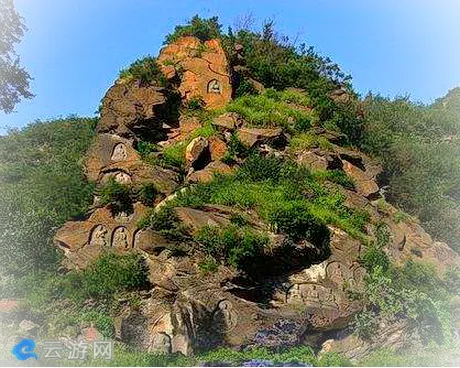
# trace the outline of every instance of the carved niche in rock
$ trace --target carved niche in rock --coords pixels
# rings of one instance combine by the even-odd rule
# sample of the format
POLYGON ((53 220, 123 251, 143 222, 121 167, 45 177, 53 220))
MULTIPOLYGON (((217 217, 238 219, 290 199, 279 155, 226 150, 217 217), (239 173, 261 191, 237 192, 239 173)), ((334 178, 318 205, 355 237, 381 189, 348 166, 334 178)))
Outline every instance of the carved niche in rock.
POLYGON ((214 79, 208 83, 207 92, 210 93, 214 93, 221 94, 222 92, 222 86, 220 82, 218 80, 214 79))
POLYGON ((111 158, 112 161, 122 161, 126 160, 128 156, 127 153, 125 145, 123 143, 119 143, 117 144, 116 144, 113 150, 111 158))
POLYGON ((119 227, 114 230, 112 238, 112 246, 119 249, 128 249, 129 247, 128 232, 126 228, 124 227, 119 227))
POLYGON ((218 303, 216 311, 214 317, 216 320, 218 326, 220 323, 224 325, 221 327, 227 331, 230 331, 235 328, 238 322, 238 318, 236 313, 231 302, 227 300, 223 300, 218 303))
POLYGON ((120 184, 130 184, 131 182, 132 181, 130 176, 126 173, 122 172, 117 172, 119 173, 116 173, 114 177, 115 177, 115 181, 119 183, 120 184))
POLYGON ((90 245, 92 246, 103 247, 107 245, 107 229, 102 225, 97 225, 93 230, 91 234, 90 241, 90 245))

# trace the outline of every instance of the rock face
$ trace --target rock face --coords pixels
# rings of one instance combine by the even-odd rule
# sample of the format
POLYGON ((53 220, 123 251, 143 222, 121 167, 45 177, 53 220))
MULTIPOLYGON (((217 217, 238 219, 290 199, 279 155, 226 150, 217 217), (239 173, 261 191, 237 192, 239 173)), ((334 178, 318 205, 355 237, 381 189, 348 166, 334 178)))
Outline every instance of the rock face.
POLYGON ((151 85, 145 86, 141 86, 137 81, 121 82, 119 81, 107 91, 102 103, 101 112, 101 118, 96 130, 97 133, 108 133, 117 134, 118 136, 130 138, 134 137, 137 131, 144 129, 155 131, 160 125, 158 118, 166 101, 163 88, 151 85))
MULTIPOLYGON (((180 66, 180 82, 179 91, 183 99, 187 101, 193 98, 202 98, 208 108, 217 108, 222 107, 231 100, 232 91, 230 80, 229 67, 225 53, 221 45, 219 40, 211 40, 203 42, 194 37, 183 37, 175 42, 164 47, 160 52, 158 59, 159 63, 163 65, 164 70, 171 70, 171 65, 180 66)), ((173 72, 170 77, 176 73, 173 72)))

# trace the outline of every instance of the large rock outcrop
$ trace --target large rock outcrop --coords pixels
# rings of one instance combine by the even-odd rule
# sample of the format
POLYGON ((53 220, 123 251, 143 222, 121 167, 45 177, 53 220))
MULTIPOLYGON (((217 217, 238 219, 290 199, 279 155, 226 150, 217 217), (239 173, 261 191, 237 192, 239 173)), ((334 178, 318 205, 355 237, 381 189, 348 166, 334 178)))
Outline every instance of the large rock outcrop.
MULTIPOLYGON (((335 226, 326 227, 324 246, 313 245, 305 240, 294 242, 262 221, 254 211, 215 205, 206 205, 199 208, 173 207, 174 215, 185 230, 182 238, 172 239, 151 228, 139 229, 139 222, 149 209, 141 203, 133 203, 131 211, 114 213, 111 208, 99 206, 96 198, 94 207, 85 220, 68 221, 55 235, 55 244, 65 252, 65 267, 82 269, 106 250, 142 253, 148 267, 151 290, 141 295, 141 301, 136 308, 125 305, 116 318, 116 335, 120 340, 145 350, 167 354, 178 352, 188 355, 198 350, 225 344, 234 347, 306 343, 331 351, 345 351, 348 345, 351 359, 363 355, 373 347, 343 333, 353 314, 362 309, 362 301, 350 298, 350 292, 358 293, 364 290, 366 271, 360 261, 363 253, 362 242, 335 226), (204 272, 201 265, 208 260, 201 244, 192 239, 206 226, 227 226, 242 218, 247 226, 268 236, 271 244, 253 261, 257 273, 245 272, 222 264, 216 265, 214 272, 204 272)), ((237 136, 243 145, 264 155, 289 156, 300 165, 315 169, 344 171, 353 180, 354 185, 339 188, 348 207, 363 209, 369 214, 370 220, 366 235, 369 241, 375 240, 371 225, 384 222, 388 227, 391 242, 383 249, 394 263, 401 265, 407 260, 416 259, 433 264, 440 274, 451 265, 459 264, 459 256, 445 244, 433 241, 415 220, 395 221, 396 209, 388 204, 383 208, 378 202, 384 197, 377 178, 382 169, 372 159, 356 151, 342 147, 344 136, 317 127, 310 132, 328 141, 327 148, 315 147, 293 151, 285 146, 289 136, 281 128, 265 129, 251 127, 236 113, 225 113, 211 121, 218 131, 211 137, 191 137, 201 124, 197 117, 181 115, 173 128, 165 113, 169 98, 166 89, 151 85, 141 85, 134 81, 118 81, 107 93, 102 102, 101 117, 94 142, 87 155, 86 176, 99 187, 113 178, 120 183, 135 187, 152 183, 159 195, 150 206, 152 211, 158 211, 177 197, 179 190, 185 194, 195 183, 211 181, 216 174, 230 173, 242 163, 242 158, 227 156, 232 138, 237 136), (180 142, 185 147, 183 172, 153 160, 147 164, 135 147, 145 137, 164 149, 180 142)), ((167 78, 178 79, 177 88, 184 102, 196 97, 202 98, 208 108, 223 107, 232 96, 228 63, 219 41, 213 40, 202 43, 194 37, 185 37, 163 48, 158 59, 167 78)), ((403 346, 406 326, 382 327, 382 336, 388 336, 392 346, 403 346)))
POLYGON ((187 101, 193 98, 202 98, 208 108, 217 108, 222 107, 231 100, 232 93, 232 89, 230 81, 230 71, 228 62, 224 51, 219 40, 211 40, 202 42, 197 38, 191 36, 182 38, 177 41, 166 46, 161 50, 158 59, 159 63, 162 65, 166 75, 172 78, 179 73, 180 83, 178 88, 183 99, 187 101))

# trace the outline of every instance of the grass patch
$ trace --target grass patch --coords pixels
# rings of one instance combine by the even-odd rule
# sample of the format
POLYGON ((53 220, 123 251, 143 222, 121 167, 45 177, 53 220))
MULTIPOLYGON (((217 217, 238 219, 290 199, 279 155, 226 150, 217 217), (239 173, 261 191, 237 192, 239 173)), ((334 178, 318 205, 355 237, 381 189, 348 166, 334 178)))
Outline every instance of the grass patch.
POLYGON ((293 163, 272 157, 263 157, 256 155, 251 155, 235 174, 223 176, 217 176, 215 180, 209 183, 199 185, 176 199, 176 203, 180 205, 198 208, 206 204, 218 204, 232 206, 243 209, 254 209, 261 217, 276 229, 289 231, 291 236, 295 238, 307 237, 321 233, 320 228, 327 224, 338 226, 353 236, 362 239, 366 238, 364 228, 368 218, 364 213, 346 207, 344 203, 346 197, 337 190, 327 189, 323 184, 328 176, 322 173, 320 175, 306 168, 299 167, 293 163), (299 226, 290 226, 289 221, 293 221, 299 226))
POLYGON ((301 133, 293 136, 289 142, 289 148, 293 151, 299 151, 308 150, 314 148, 320 148, 327 151, 333 149, 333 145, 324 137, 308 132, 304 132, 306 133, 301 133))
POLYGON ((237 113, 252 126, 268 128, 280 127, 289 132, 304 131, 313 125, 314 117, 312 113, 308 111, 300 110, 286 102, 281 97, 275 98, 272 96, 283 96, 283 92, 270 91, 260 95, 245 95, 230 102, 227 106, 227 111, 237 113))

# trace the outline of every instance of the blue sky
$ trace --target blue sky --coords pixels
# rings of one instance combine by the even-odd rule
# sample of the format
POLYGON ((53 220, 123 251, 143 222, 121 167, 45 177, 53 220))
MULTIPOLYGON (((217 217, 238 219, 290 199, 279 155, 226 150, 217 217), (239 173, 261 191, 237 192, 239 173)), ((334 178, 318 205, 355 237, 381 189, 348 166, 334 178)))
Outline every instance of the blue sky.
POLYGON ((258 1, 188 0, 16 0, 16 7, 26 21, 29 31, 17 48, 24 65, 34 78, 32 89, 37 97, 17 105, 15 113, 7 115, 0 112, 0 127, 21 127, 36 119, 44 119, 73 114, 92 116, 106 90, 117 76, 118 71, 138 57, 148 54, 156 55, 166 34, 172 31, 174 25, 183 23, 195 14, 207 17, 218 15, 225 29, 240 17, 252 13, 258 27, 266 18, 274 18, 279 31, 292 37, 298 37, 341 65, 344 70, 352 75, 355 88, 362 94, 370 90, 389 96, 408 94, 415 100, 429 103, 460 83, 460 0, 383 0, 379 1, 359 0, 312 0, 296 1, 262 0, 258 1))

